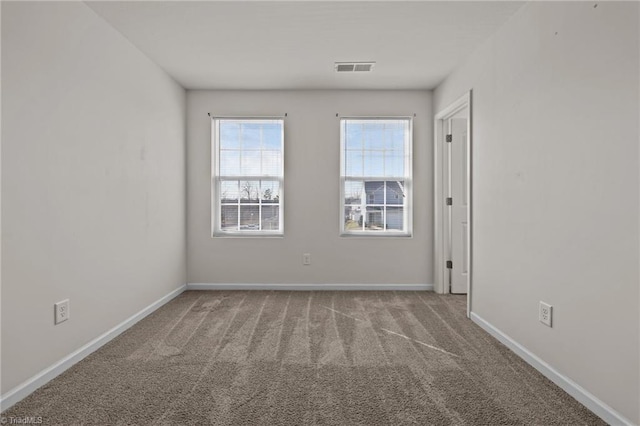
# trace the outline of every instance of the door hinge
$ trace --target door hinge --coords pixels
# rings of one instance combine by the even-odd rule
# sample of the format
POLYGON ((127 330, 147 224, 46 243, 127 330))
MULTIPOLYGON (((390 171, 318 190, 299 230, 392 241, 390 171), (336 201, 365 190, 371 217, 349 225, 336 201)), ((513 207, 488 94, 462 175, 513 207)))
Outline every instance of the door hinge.
POLYGON ((448 206, 452 206, 453 202, 452 197, 447 197, 446 200, 446 205, 448 206))
POLYGON ((453 268, 453 264, 451 260, 447 260, 449 261, 446 261, 446 267, 447 269, 451 269, 453 268))
POLYGON ((446 142, 452 142, 452 134, 447 134, 446 137, 446 142))

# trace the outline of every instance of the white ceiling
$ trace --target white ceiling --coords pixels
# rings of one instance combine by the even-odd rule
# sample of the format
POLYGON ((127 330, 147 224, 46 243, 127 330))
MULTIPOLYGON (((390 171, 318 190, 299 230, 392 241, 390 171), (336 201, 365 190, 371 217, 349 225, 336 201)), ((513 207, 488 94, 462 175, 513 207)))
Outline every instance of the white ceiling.
POLYGON ((88 1, 88 5, 187 89, 432 89, 515 12, 523 2, 390 1, 295 1, 278 2, 266 1, 194 1, 152 2, 138 1, 88 1), (333 64, 337 61, 375 61, 376 65, 371 73, 335 73, 333 64))

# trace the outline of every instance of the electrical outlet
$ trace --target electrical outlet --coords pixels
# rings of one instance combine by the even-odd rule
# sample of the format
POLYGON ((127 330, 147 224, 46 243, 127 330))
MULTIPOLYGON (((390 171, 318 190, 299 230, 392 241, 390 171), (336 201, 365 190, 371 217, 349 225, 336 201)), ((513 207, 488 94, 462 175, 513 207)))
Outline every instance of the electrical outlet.
POLYGON ((55 315, 54 324, 58 324, 65 321, 69 319, 70 315, 69 306, 69 299, 64 300, 54 304, 54 309, 55 315))
POLYGON ((311 254, 309 253, 303 253, 302 257, 302 261, 303 265, 311 265, 311 254))
POLYGON ((552 306, 544 302, 540 301, 539 304, 539 321, 544 324, 550 327, 552 327, 552 306))

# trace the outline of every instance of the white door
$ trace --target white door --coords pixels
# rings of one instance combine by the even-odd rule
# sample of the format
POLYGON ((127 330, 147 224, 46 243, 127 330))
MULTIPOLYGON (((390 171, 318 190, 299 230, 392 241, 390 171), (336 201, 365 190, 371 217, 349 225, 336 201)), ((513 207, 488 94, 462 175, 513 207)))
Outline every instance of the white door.
POLYGON ((450 157, 449 201, 450 233, 450 258, 451 262, 448 266, 450 273, 450 292, 464 294, 468 293, 468 274, 469 264, 468 255, 469 251, 468 228, 468 198, 467 177, 468 169, 467 165, 468 139, 467 112, 466 108, 448 120, 451 137, 451 142, 448 141, 450 157))

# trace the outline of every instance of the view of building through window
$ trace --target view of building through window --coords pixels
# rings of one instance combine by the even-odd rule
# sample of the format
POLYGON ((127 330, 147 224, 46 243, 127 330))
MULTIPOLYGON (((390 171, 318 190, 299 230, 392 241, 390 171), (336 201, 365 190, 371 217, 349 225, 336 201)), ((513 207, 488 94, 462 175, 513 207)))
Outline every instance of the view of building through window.
POLYGON ((411 119, 341 119, 342 169, 342 187, 343 233, 371 233, 410 234, 409 212, 410 204, 411 160, 411 119))

